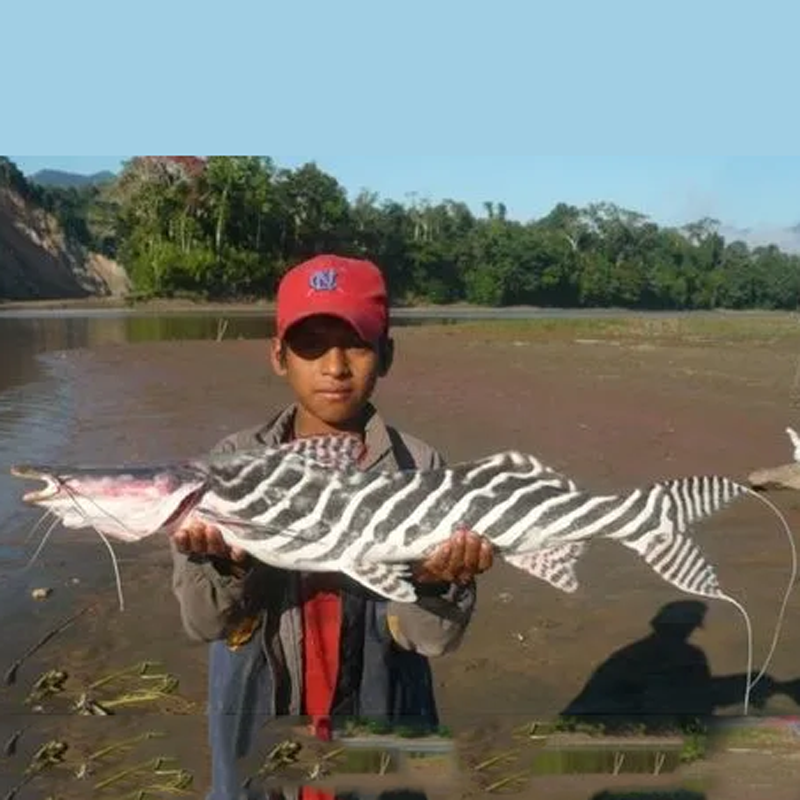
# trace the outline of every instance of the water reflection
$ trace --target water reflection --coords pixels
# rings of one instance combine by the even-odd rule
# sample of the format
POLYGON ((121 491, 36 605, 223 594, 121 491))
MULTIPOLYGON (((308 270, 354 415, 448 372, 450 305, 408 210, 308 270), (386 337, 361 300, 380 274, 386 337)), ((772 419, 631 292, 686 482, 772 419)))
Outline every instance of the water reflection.
MULTIPOLYGON (((0 321, 0 391, 11 385, 35 379, 38 373, 36 356, 46 352, 98 347, 102 345, 192 339, 215 339, 223 335, 225 339, 263 339, 273 334, 274 320, 270 313, 204 313, 134 314, 117 311, 113 313, 95 314, 84 312, 80 314, 53 313, 39 316, 1 313, 0 321)), ((406 319, 398 319, 393 323, 398 326, 453 322, 457 320, 414 316, 406 319)))
POLYGON ((661 746, 645 745, 579 747, 541 748, 532 759, 532 771, 534 775, 597 774, 635 774, 656 775, 674 771, 680 765, 682 743, 666 743, 661 746))
MULTIPOLYGON (((16 462, 51 460, 67 442, 76 417, 74 384, 69 374, 69 360, 64 357, 64 351, 110 345, 160 340, 217 338, 219 322, 213 315, 160 316, 154 315, 48 315, 0 316, 0 574, 4 565, 18 563, 22 557, 22 534, 28 530, 36 515, 19 502, 19 487, 8 472, 10 465, 16 462)), ((226 338, 262 338, 270 334, 270 321, 261 316, 230 318, 225 333, 226 338)))
POLYGON ((265 338, 272 333, 272 321, 261 316, 223 318, 210 315, 117 315, 113 316, 48 316, 25 318, 0 316, 0 391, 10 384, 31 379, 37 372, 35 357, 44 352, 96 347, 105 345, 181 339, 215 339, 224 323, 224 338, 265 338))
MULTIPOLYGON (((13 486, 7 471, 13 462, 45 460, 67 440, 70 420, 74 417, 74 395, 72 383, 64 377, 64 364, 55 359, 46 359, 41 362, 18 370, 16 375, 24 374, 27 379, 0 391, 0 562, 3 558, 4 533, 15 526, 9 524, 13 516, 22 516, 29 512, 18 504, 18 487, 13 486)), ((2 372, 7 381, 11 372, 2 372)))

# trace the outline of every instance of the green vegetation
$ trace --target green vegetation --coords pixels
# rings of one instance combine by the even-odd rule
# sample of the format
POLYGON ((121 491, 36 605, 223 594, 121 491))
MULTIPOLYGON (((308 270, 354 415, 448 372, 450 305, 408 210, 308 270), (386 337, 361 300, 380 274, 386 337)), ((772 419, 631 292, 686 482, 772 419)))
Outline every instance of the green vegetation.
POLYGON ((707 796, 703 791, 697 791, 686 788, 677 788, 675 789, 658 789, 619 791, 605 790, 592 796, 589 800, 706 800, 707 796))
POLYGON ((579 208, 559 203, 546 217, 526 222, 509 219, 503 203, 487 202, 480 216, 458 201, 398 203, 364 190, 351 200, 337 180, 310 162, 296 169, 281 169, 268 157, 214 157, 203 159, 192 157, 137 157, 127 162, 116 180, 77 187, 42 186, 28 182, 11 161, 0 157, 0 187, 9 186, 54 213, 71 235, 93 249, 118 259, 128 270, 138 297, 189 295, 205 298, 272 297, 278 279, 288 266, 316 253, 331 251, 374 259, 386 270, 395 304, 466 302, 490 306, 522 305, 656 309, 795 309, 800 291, 800 257, 773 246, 752 248, 740 241, 725 241, 715 220, 703 219, 680 228, 660 227, 643 215, 605 202, 579 208))
POLYGON ((484 342, 496 341, 545 342, 582 340, 587 341, 616 341, 676 344, 726 344, 735 342, 773 346, 778 344, 796 347, 800 338, 800 320, 796 313, 779 312, 757 313, 721 313, 686 315, 671 314, 644 316, 574 317, 462 321, 442 327, 442 336, 471 334, 484 342))
POLYGON ((346 721, 343 733, 345 737, 378 736, 392 736, 405 739, 411 739, 429 737, 452 738, 452 732, 447 726, 441 725, 432 728, 427 725, 416 725, 411 722, 405 724, 393 725, 388 722, 367 718, 354 718, 346 721))
POLYGON ((64 186, 38 184, 28 180, 9 159, 0 156, 0 188, 6 187, 12 189, 28 202, 52 214, 58 221, 67 236, 94 251, 111 257, 115 256, 119 208, 102 182, 82 185, 64 186))
POLYGON ((706 727, 699 723, 692 726, 688 726, 682 731, 684 738, 680 758, 681 762, 686 763, 691 763, 705 758, 707 754, 709 743, 709 733, 706 727))
POLYGON ((611 728, 602 722, 582 720, 578 718, 560 717, 551 722, 540 722, 530 723, 515 732, 515 739, 540 739, 557 734, 583 734, 596 739, 600 747, 605 736, 610 735, 642 739, 645 743, 649 737, 680 737, 683 743, 679 755, 679 762, 690 763, 705 758, 708 749, 710 733, 708 727, 702 720, 693 717, 661 721, 654 720, 640 721, 621 719, 614 720, 611 728))

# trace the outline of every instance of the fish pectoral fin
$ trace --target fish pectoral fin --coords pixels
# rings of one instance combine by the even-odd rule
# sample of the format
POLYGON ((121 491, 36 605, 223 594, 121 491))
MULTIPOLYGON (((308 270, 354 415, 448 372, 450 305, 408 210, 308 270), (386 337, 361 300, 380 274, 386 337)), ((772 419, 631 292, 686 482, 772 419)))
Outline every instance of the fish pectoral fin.
POLYGON ((531 552, 519 554, 503 554, 504 560, 513 566, 548 583, 552 586, 566 593, 573 593, 580 587, 575 570, 576 563, 586 550, 585 542, 564 542, 531 552))
POLYGON ((371 591, 382 596, 388 600, 404 603, 414 603, 417 599, 417 594, 413 585, 410 580, 411 572, 410 567, 406 564, 394 564, 363 562, 356 562, 344 567, 341 571, 371 591))

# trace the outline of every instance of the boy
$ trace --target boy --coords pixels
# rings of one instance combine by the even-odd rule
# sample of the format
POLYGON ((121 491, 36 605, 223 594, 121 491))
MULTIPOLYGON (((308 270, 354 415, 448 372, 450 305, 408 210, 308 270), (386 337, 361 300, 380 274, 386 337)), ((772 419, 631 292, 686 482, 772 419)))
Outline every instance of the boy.
MULTIPOLYGON (((474 577, 492 566, 492 547, 474 534, 459 532, 413 571, 419 595, 427 601, 414 604, 388 603, 344 576, 278 570, 227 548, 216 530, 191 521, 173 536, 174 586, 185 629, 193 639, 211 642, 209 670, 209 722, 212 753, 212 798, 237 797, 236 760, 248 752, 259 718, 282 715, 311 717, 316 736, 329 738, 331 718, 363 717, 428 726, 438 725, 428 657, 450 652, 459 645, 472 614, 476 596, 474 577)), ((424 443, 385 424, 369 400, 378 379, 390 370, 394 346, 389 336, 387 292, 381 273, 371 262, 320 255, 290 270, 279 284, 275 335, 269 348, 273 370, 288 381, 296 400, 266 425, 236 433, 221 441, 215 450, 226 451, 289 441, 295 437, 334 432, 356 432, 363 436, 367 449, 362 469, 434 468, 443 464, 441 456, 424 443)))

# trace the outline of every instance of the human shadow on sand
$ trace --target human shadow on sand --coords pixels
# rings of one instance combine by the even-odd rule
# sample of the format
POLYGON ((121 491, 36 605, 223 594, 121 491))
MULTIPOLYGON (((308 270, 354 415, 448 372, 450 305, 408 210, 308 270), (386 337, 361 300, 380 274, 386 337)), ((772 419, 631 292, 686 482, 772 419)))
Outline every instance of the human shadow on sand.
MULTIPOLYGON (((607 734, 634 727, 649 732, 683 729, 696 723, 710 724, 717 709, 742 704, 748 676, 744 673, 718 677, 712 676, 704 651, 688 641, 695 630, 703 625, 708 606, 699 600, 675 601, 662 606, 651 621, 651 632, 643 638, 619 649, 597 668, 578 695, 560 713, 561 719, 602 726, 607 734)), ((753 688, 750 697, 750 708, 762 708, 770 697, 777 693, 796 693, 797 681, 781 684, 765 674, 753 688)))

